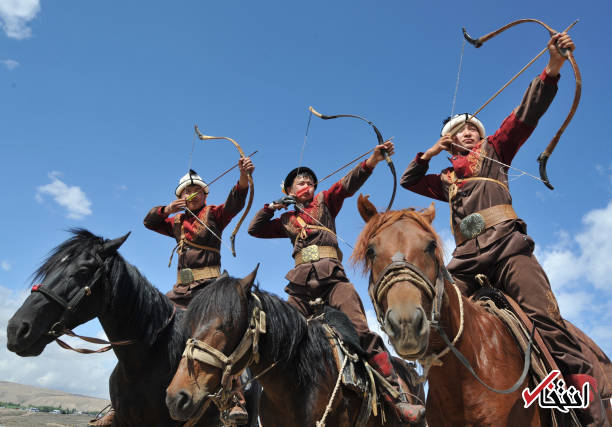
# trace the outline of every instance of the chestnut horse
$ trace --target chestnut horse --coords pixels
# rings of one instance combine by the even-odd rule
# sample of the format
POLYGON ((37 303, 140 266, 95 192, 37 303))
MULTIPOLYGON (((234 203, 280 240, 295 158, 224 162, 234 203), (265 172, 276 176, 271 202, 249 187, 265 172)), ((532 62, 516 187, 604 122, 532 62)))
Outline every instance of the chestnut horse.
MULTIPOLYGON (((207 400, 212 399, 223 408, 223 394, 228 392, 229 378, 248 365, 263 388, 260 404, 260 421, 263 426, 294 427, 324 425, 339 427, 356 425, 364 395, 341 385, 335 392, 338 371, 330 343, 319 320, 307 320, 292 306, 276 296, 252 287, 256 270, 242 280, 224 275, 199 293, 192 301, 186 313, 186 324, 190 326, 192 336, 176 373, 167 390, 166 402, 174 419, 185 419, 192 417, 207 400)), ((385 405, 386 426, 406 425, 398 422, 392 409, 385 405)), ((396 359, 393 364, 405 382, 409 374, 404 360, 396 359)), ((378 417, 371 416, 365 426, 383 425, 379 409, 378 417)), ((423 388, 419 387, 420 400, 424 398, 423 388)), ((339 312, 335 313, 347 322, 348 318, 339 312)))
MULTIPOLYGON (((118 362, 109 380, 110 395, 115 412, 113 426, 179 426, 183 423, 172 420, 165 405, 165 390, 179 362, 187 338, 181 322, 183 310, 175 310, 171 301, 116 252, 129 235, 113 240, 105 240, 83 229, 72 230, 73 236, 55 249, 34 275, 43 282, 33 287, 33 291, 9 321, 7 329, 7 348, 21 356, 38 356, 50 342, 64 332, 97 317, 110 341, 133 339, 132 344, 113 347, 118 362)), ((219 426, 219 412, 212 407, 197 425, 204 426, 219 426)), ((252 410, 251 425, 257 425, 256 401, 252 410)), ((247 394, 247 401, 254 400, 247 394)))
POLYGON ((551 415, 534 404, 525 410, 521 392, 526 386, 533 387, 526 378, 512 393, 501 394, 485 389, 449 349, 434 326, 431 316, 436 316, 443 333, 453 341, 483 382, 496 389, 507 389, 520 378, 524 367, 524 355, 502 321, 479 305, 465 298, 451 280, 444 266, 442 244, 432 225, 435 214, 434 204, 420 212, 410 209, 379 213, 366 197, 360 196, 358 202, 359 211, 366 224, 359 237, 352 255, 353 262, 362 266, 365 273, 370 272, 370 296, 377 312, 378 319, 398 354, 407 359, 421 361, 428 372, 429 388, 426 409, 426 420, 431 426, 479 425, 512 425, 531 426, 548 425, 551 415))

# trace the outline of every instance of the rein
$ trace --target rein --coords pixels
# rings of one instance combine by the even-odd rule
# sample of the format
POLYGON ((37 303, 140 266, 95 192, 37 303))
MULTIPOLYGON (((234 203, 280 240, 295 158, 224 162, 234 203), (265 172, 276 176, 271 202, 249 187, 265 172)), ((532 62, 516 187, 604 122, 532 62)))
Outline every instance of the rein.
POLYGON ((403 281, 408 281, 425 292, 432 301, 432 308, 430 325, 441 337, 445 343, 446 347, 438 353, 425 356, 426 348, 422 354, 414 355, 423 366, 424 372, 418 381, 422 382, 426 381, 431 366, 443 364, 439 359, 451 351, 476 380, 490 391, 501 394, 510 394, 517 390, 525 380, 531 364, 531 353, 535 324, 532 329, 525 355, 523 370, 520 377, 510 388, 502 390, 493 388, 484 382, 477 374, 467 359, 455 346, 463 332, 464 320, 463 299, 460 291, 445 266, 435 259, 437 272, 435 286, 417 266, 407 261, 402 253, 398 252, 392 257, 392 262, 384 268, 378 280, 374 283, 370 274, 370 281, 369 292, 381 327, 386 331, 386 315, 384 319, 381 314, 382 310, 380 301, 394 284, 403 281), (442 301, 444 293, 444 286, 446 281, 452 284, 457 294, 460 312, 460 325, 456 335, 451 343, 440 323, 442 301))

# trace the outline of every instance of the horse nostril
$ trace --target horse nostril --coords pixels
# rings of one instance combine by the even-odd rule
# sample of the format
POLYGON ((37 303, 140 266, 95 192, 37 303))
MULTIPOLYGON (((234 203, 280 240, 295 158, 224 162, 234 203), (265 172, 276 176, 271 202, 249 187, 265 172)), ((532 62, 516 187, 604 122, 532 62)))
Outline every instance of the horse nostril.
POLYGON ((185 411, 189 409, 192 403, 192 399, 191 395, 188 391, 184 390, 182 390, 178 393, 176 401, 177 408, 183 411, 185 411))
POLYGON ((420 307, 418 307, 414 315, 414 324, 413 322, 415 333, 416 331, 417 336, 420 336, 426 333, 426 330, 428 326, 426 323, 426 318, 423 309, 420 307))
POLYGON ((391 310, 388 310, 385 315, 384 324, 384 329, 387 334, 391 339, 395 338, 397 334, 400 329, 399 327, 391 315, 391 310))
POLYGON ((28 335, 30 334, 31 330, 30 324, 26 322, 23 322, 17 331, 16 336, 16 340, 21 341, 27 339, 28 335))

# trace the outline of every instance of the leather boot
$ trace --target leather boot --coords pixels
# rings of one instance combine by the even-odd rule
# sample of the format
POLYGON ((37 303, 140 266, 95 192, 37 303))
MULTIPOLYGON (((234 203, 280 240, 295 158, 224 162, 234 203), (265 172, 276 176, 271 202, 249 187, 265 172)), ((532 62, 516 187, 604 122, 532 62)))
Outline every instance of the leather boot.
POLYGON ((389 382, 394 389, 399 393, 399 397, 395 398, 387 392, 383 390, 383 397, 394 409, 400 421, 413 423, 420 422, 423 418, 425 414, 425 407, 422 405, 417 405, 408 403, 404 392, 401 387, 387 351, 381 351, 368 359, 369 364, 389 382))
POLYGON ((111 407, 107 413, 103 416, 89 421, 88 426, 110 426, 112 425, 115 413, 114 409, 111 407))
POLYGON ((582 425, 583 426, 606 427, 610 427, 606 412, 600 395, 598 391, 597 382, 594 377, 584 374, 572 374, 567 379, 568 385, 573 385, 577 390, 581 390, 584 383, 588 382, 589 384, 590 403, 586 409, 577 409, 576 413, 582 425))
POLYGON ((240 378, 235 378, 234 380, 236 385, 235 388, 237 390, 234 396, 235 405, 231 408, 229 412, 228 417, 234 424, 239 425, 246 425, 248 422, 248 413, 246 409, 246 401, 244 395, 240 378))

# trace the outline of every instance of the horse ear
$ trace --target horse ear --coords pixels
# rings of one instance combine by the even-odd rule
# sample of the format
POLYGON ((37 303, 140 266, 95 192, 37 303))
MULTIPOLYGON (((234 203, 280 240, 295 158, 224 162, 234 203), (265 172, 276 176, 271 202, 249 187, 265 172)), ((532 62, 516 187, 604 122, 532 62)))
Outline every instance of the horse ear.
POLYGON ((433 201, 428 208, 424 209, 421 213, 423 217, 425 217, 430 224, 432 223, 435 217, 435 206, 433 201))
POLYGON ((220 278, 225 278, 229 277, 229 275, 227 271, 227 270, 224 269, 222 273, 219 277, 220 278))
POLYGON ((102 254, 103 256, 107 256, 112 254, 116 252, 120 246, 124 243, 131 233, 132 232, 128 232, 127 234, 121 237, 111 240, 106 241, 103 245, 102 254))
POLYGON ((240 286, 245 292, 245 293, 249 292, 254 282, 260 264, 258 263, 254 270, 248 275, 245 277, 239 280, 240 286))
POLYGON ((369 200, 369 195, 360 194, 358 198, 357 204, 358 210, 361 216, 366 223, 375 215, 379 213, 376 208, 369 200))

